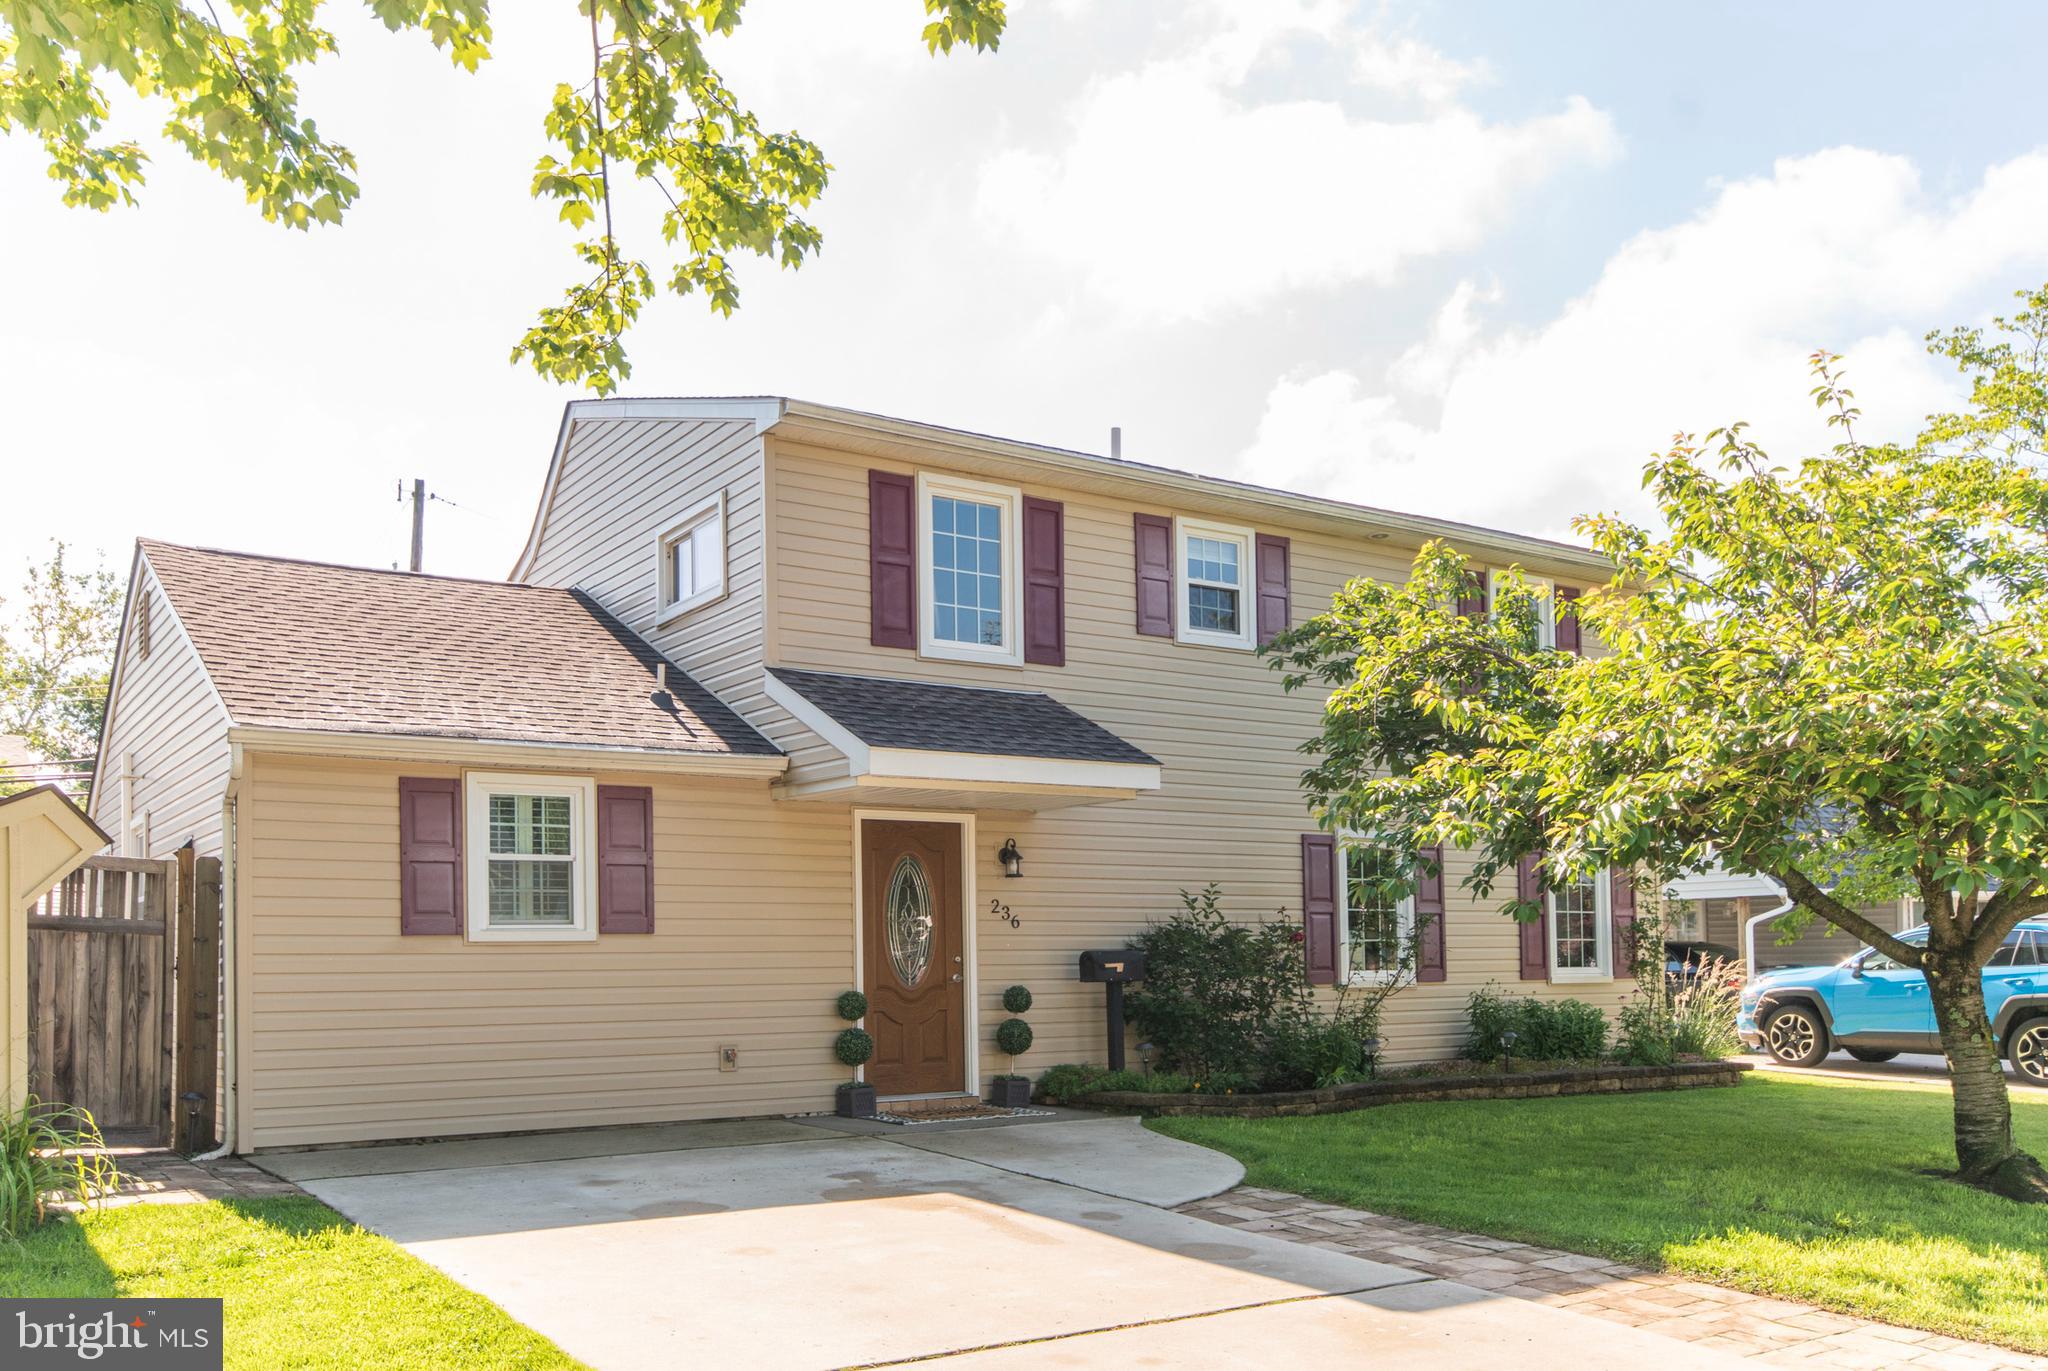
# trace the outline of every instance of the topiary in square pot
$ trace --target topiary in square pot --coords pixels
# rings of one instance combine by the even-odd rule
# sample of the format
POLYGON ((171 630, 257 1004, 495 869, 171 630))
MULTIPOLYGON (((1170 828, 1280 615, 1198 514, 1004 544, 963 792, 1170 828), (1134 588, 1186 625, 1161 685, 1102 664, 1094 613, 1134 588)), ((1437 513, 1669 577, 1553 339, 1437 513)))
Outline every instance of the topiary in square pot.
MULTIPOLYGON (((835 1111, 838 1116, 850 1118, 873 1118, 877 1112, 877 1099, 874 1087, 861 1079, 840 1083, 835 1093, 835 1111)), ((833 1051, 839 1062, 857 1070, 872 1057, 875 1047, 872 1036, 859 1026, 851 1026, 841 1031, 834 1040, 833 1051)), ((851 1024, 857 1024, 867 1011, 867 1000, 859 991, 847 991, 838 997, 835 1008, 841 1018, 851 1024)))
POLYGON ((835 1092, 836 1100, 835 1111, 838 1117, 864 1119, 875 1117, 877 1112, 877 1096, 873 1086, 865 1082, 848 1081, 840 1084, 835 1092))
POLYGON ((989 1085, 988 1103, 994 1107, 1015 1109, 1028 1107, 1031 1103, 1032 1083, 1028 1076, 1004 1074, 991 1077, 989 1085))
MULTIPOLYGON (((1023 1019, 1013 1017, 1000 1024, 995 1035, 998 1047, 1010 1057, 1012 1072, 991 1077, 988 1101, 994 1107, 1014 1109, 1028 1107, 1031 1099, 1031 1082, 1029 1077, 1015 1073, 1015 1058, 1030 1049, 1033 1039, 1032 1029, 1023 1019)), ((1015 984, 1005 991, 1002 1000, 1005 1010, 1014 1015, 1028 1011, 1033 1001, 1029 989, 1015 984)))

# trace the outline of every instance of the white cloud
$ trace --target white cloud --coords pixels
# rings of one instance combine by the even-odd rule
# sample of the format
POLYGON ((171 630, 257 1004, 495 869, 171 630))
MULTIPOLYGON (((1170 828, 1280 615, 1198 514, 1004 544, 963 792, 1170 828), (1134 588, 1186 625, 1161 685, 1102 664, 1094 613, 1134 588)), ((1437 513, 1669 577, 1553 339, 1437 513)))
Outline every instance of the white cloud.
POLYGON ((1068 269, 1091 299, 1138 321, 1179 322, 1248 309, 1288 292, 1357 282, 1386 283, 1410 260, 1470 247, 1501 222, 1519 196, 1570 166, 1603 163, 1618 155, 1619 139, 1608 116, 1577 96, 1559 110, 1519 122, 1490 123, 1455 101, 1457 93, 1484 73, 1413 41, 1355 25, 1345 4, 1296 1, 1210 7, 1205 34, 1174 54, 1090 83, 1069 112, 1065 143, 1051 151, 1012 147, 993 156, 983 168, 977 209, 997 230, 1068 269), (1346 96, 1400 107, 1398 112, 1362 116, 1337 99, 1298 96, 1302 81, 1285 82, 1290 98, 1261 98, 1257 77, 1301 49, 1342 56, 1346 96))
POLYGON ((1278 380, 1240 469, 1264 481, 1385 506, 1560 534, 1574 513, 1616 508, 1646 514, 1636 479, 1643 461, 1679 431, 1697 432, 1745 418, 1766 447, 1789 458, 1831 441, 1807 397, 1806 356, 1817 346, 1845 353, 1869 433, 1903 434, 1958 395, 1953 369, 1924 355, 1923 332, 1977 314, 1989 292, 2039 281, 2048 261, 2048 153, 2029 154, 1989 169, 1977 189, 1952 203, 1931 202, 1909 160, 1848 147, 1780 161, 1770 176, 1726 185, 1692 221, 1638 235, 1611 257, 1594 286, 1538 329, 1484 328, 1474 312, 1491 294, 1467 282, 1440 309, 1427 340, 1407 350, 1377 381, 1343 370, 1278 380))

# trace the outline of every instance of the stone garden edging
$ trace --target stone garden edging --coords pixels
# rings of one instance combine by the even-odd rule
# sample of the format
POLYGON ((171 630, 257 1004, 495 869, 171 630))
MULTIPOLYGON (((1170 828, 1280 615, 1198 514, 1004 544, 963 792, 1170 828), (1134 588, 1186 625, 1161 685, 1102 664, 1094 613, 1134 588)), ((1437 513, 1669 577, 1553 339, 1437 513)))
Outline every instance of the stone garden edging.
POLYGON ((1735 1086, 1753 1066, 1747 1062, 1719 1061, 1656 1066, 1604 1065, 1530 1072, 1384 1078, 1323 1089, 1230 1096, 1128 1092, 1100 1092, 1062 1103, 1067 1106, 1156 1115, 1254 1118, 1319 1115, 1407 1102, 1477 1099, 1504 1099, 1735 1086))

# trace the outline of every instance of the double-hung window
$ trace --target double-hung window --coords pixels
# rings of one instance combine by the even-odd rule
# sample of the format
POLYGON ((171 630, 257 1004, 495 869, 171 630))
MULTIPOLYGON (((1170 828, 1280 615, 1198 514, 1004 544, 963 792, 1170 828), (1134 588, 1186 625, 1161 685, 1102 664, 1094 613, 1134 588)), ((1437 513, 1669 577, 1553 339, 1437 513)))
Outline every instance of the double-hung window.
POLYGON ((1415 931, 1415 909, 1412 888, 1415 858, 1395 845, 1359 837, 1341 841, 1342 877, 1340 884, 1340 936, 1342 940, 1342 963, 1349 981, 1358 985, 1390 980, 1402 971, 1403 960, 1415 931))
MULTIPOLYGON (((1536 646, 1546 649, 1556 648, 1555 585, 1550 579, 1525 575, 1522 577, 1524 585, 1533 593, 1536 637, 1536 646)), ((1497 571, 1490 574, 1488 589, 1488 605, 1496 607, 1500 604, 1500 589, 1504 574, 1497 571)))
POLYGON ((595 786, 588 778, 472 772, 466 779, 468 936, 476 941, 555 941, 591 939, 596 935, 595 833, 595 786))
POLYGON ((1019 492, 1015 489, 925 473, 917 479, 924 544, 919 562, 921 587, 920 650, 926 656, 1001 663, 1022 663, 1019 492))
POLYGON ((1612 978, 1611 926, 1607 872, 1603 871, 1575 878, 1547 892, 1551 970, 1553 981, 1604 980, 1612 978))
POLYGON ((722 493, 693 509, 661 535, 657 542, 656 570, 658 611, 656 620, 663 623, 724 595, 726 580, 725 500, 722 493))
POLYGON ((1255 646, 1256 599, 1251 582, 1253 573, 1253 535, 1249 529, 1191 519, 1176 520, 1176 552, 1179 574, 1176 578, 1176 637, 1179 642, 1248 650, 1255 646))

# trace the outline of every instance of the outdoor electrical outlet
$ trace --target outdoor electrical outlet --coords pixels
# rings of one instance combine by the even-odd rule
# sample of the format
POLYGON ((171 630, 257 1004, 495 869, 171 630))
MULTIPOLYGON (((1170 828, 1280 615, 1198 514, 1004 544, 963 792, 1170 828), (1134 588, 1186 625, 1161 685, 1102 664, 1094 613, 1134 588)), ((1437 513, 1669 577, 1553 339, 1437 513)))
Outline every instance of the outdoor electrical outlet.
POLYGON ((737 1071, 738 1065, 738 1049, 736 1045, 723 1045, 718 1048, 719 1064, 719 1070, 723 1072, 737 1071))

